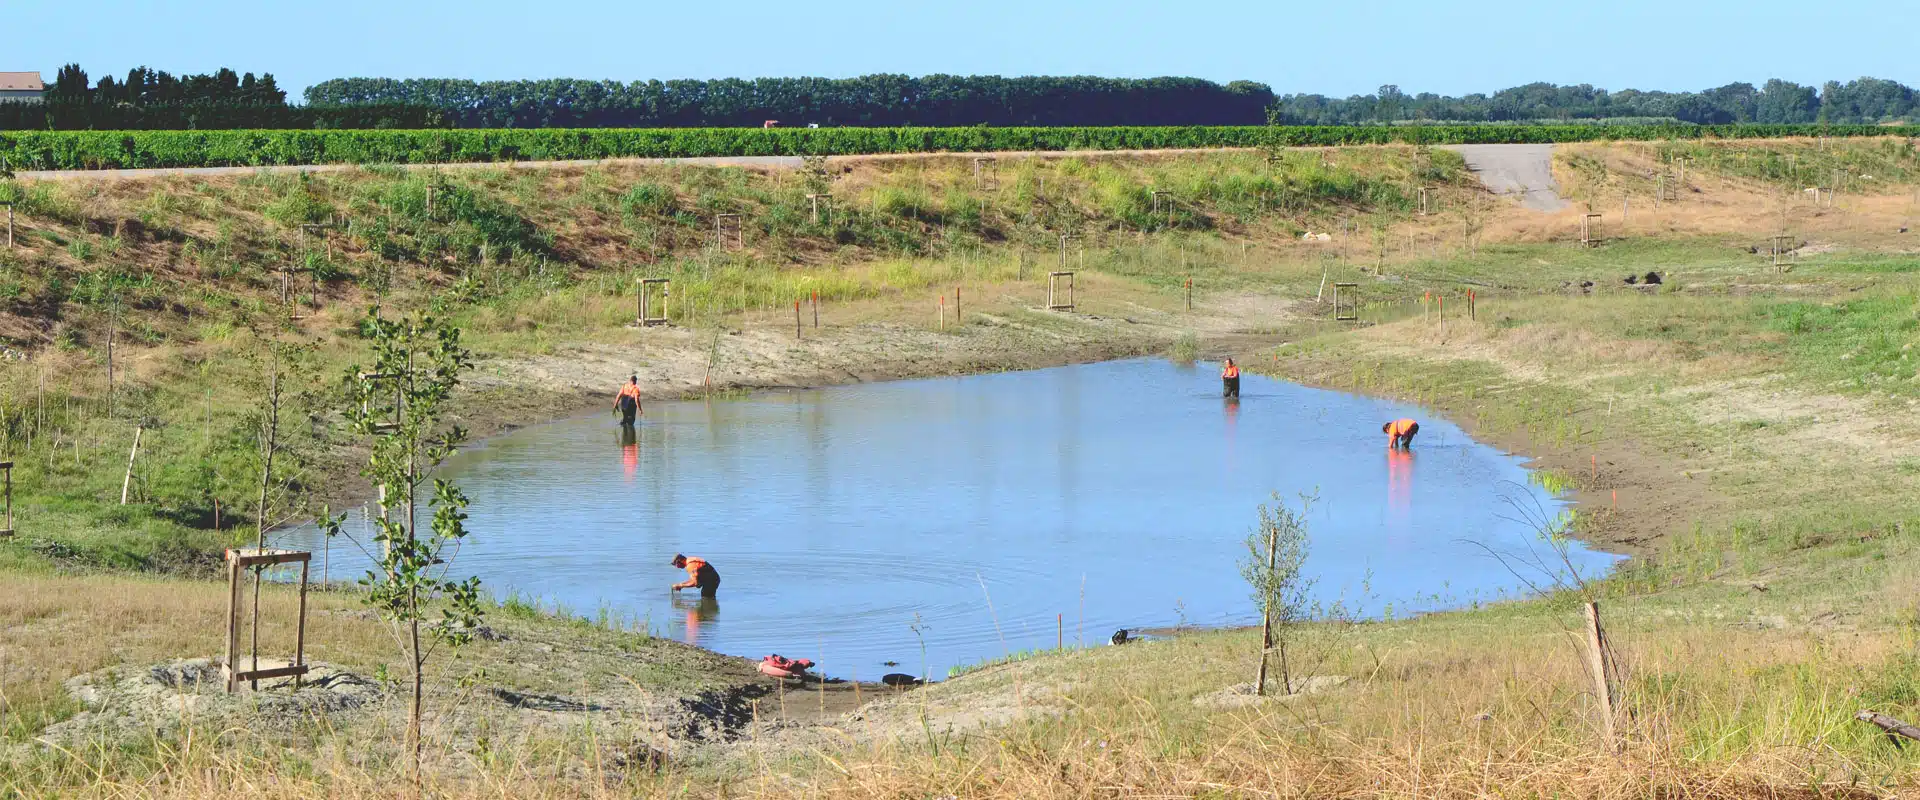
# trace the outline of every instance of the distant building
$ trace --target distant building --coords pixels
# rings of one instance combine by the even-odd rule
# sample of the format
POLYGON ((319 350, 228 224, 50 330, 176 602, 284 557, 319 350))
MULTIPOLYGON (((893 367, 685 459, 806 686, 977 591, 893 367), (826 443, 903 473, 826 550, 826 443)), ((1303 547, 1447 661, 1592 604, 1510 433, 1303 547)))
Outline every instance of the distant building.
POLYGON ((43 101, 46 89, 39 72, 0 72, 0 102, 19 102, 38 103, 43 101))

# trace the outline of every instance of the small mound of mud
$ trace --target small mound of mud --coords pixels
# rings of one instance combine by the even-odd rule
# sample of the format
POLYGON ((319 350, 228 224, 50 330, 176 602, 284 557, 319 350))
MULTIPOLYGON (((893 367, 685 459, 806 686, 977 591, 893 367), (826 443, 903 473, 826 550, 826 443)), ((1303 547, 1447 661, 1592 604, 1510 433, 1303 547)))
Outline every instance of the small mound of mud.
MULTIPOLYGON (((231 694, 226 693, 220 667, 212 658, 174 661, 146 666, 117 667, 77 676, 65 682, 70 695, 88 708, 85 712, 46 729, 45 736, 54 741, 74 741, 165 733, 190 722, 244 717, 289 722, 352 711, 383 700, 385 693, 376 683, 325 663, 311 663, 309 673, 298 683, 291 677, 260 681, 257 692, 244 682, 231 694)), ((287 666, 284 660, 261 660, 261 669, 287 666)))
POLYGON ((1270 679, 1267 695, 1255 695, 1253 683, 1238 684, 1194 698, 1194 705, 1205 708, 1224 709, 1240 708, 1278 700, 1284 700, 1329 691, 1348 682, 1350 677, 1342 675, 1296 677, 1292 682, 1292 693, 1283 693, 1270 679))

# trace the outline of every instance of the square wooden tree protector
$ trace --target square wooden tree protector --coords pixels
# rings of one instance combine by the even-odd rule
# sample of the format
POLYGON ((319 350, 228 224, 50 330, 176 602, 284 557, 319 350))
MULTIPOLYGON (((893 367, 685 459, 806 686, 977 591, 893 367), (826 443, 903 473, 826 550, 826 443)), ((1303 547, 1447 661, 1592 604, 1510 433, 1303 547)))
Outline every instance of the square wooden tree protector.
POLYGON ((226 553, 229 582, 229 607, 227 621, 226 655, 221 668, 227 693, 233 692, 241 681, 249 681, 256 690, 259 680, 292 676, 297 680, 310 671, 304 660, 304 646, 308 583, 311 553, 306 551, 228 549, 226 553), (288 666, 259 670, 258 636, 259 610, 257 595, 253 605, 253 635, 252 670, 239 670, 236 665, 239 655, 240 612, 242 605, 242 574, 249 569, 254 570, 256 583, 265 567, 298 562, 300 566, 299 607, 293 660, 288 666))
POLYGON ((645 327, 669 324, 668 311, 668 297, 670 290, 670 279, 660 278, 644 278, 639 280, 639 292, 636 324, 645 327), (652 314, 650 299, 652 289, 657 284, 660 289, 660 310, 657 316, 652 314))
POLYGON ((1055 271, 1049 273, 1048 310, 1065 310, 1070 311, 1075 308, 1074 293, 1074 271, 1055 271), (1059 280, 1063 276, 1066 280, 1065 303, 1059 302, 1057 290, 1059 280))

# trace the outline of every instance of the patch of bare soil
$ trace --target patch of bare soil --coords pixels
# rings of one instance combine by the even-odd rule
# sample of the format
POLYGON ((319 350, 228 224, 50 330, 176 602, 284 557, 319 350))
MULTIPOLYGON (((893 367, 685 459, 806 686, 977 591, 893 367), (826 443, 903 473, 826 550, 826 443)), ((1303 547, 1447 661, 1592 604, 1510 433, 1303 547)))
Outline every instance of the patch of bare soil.
MULTIPOLYGON (((238 692, 226 694, 220 667, 213 659, 203 658, 140 666, 113 668, 68 679, 67 691, 87 709, 73 718, 46 728, 41 737, 52 742, 75 744, 145 738, 151 734, 171 735, 194 723, 227 722, 243 717, 280 725, 349 714, 382 702, 388 694, 374 682, 330 664, 314 663, 304 679, 284 678, 258 682, 258 691, 243 683, 238 692)), ((261 660, 263 670, 287 666, 288 661, 261 660)))

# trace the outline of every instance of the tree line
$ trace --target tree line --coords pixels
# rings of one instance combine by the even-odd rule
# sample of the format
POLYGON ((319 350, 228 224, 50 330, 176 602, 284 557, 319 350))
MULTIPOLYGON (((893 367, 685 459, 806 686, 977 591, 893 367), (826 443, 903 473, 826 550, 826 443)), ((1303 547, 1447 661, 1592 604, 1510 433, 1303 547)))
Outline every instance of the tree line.
POLYGON ((1275 96, 1267 85, 1243 81, 1221 84, 1194 78, 1119 79, 1092 77, 911 76, 880 74, 845 79, 781 78, 615 82, 565 79, 502 81, 354 78, 328 80, 307 89, 304 97, 311 106, 379 105, 429 107, 443 111, 458 127, 499 128, 580 127, 758 127, 770 119, 789 127, 806 125, 876 127, 1211 125, 1262 125, 1275 96))
POLYGON ((251 72, 240 74, 225 66, 209 74, 190 74, 178 76, 144 66, 132 68, 121 81, 109 74, 90 85, 88 73, 76 62, 60 67, 46 97, 47 102, 61 104, 128 104, 137 106, 178 104, 215 105, 286 106, 287 93, 278 87, 275 77, 269 72, 257 77, 251 72))
POLYGON ((85 130, 409 128, 634 128, 757 127, 772 119, 784 126, 865 127, 1019 127, 1417 124, 1423 122, 1681 122, 1693 124, 1872 124, 1920 118, 1920 96, 1899 82, 1867 77, 1815 87, 1777 79, 1762 84, 1736 83, 1697 92, 1619 90, 1537 83, 1461 97, 1405 93, 1391 84, 1372 94, 1335 98, 1317 94, 1277 95, 1265 84, 1239 80, 1223 84, 1195 78, 1026 77, 880 74, 849 78, 780 78, 617 82, 564 79, 504 81, 362 78, 330 79, 306 89, 303 105, 290 104, 272 74, 239 73, 229 68, 179 76, 142 66, 93 81, 79 64, 61 67, 43 105, 0 105, 0 129, 85 130))
POLYGON ((1450 97, 1427 93, 1408 95, 1393 85, 1382 86, 1376 93, 1339 99, 1316 94, 1290 94, 1279 97, 1272 107, 1273 121, 1284 125, 1404 124, 1422 122, 1526 122, 1624 119, 1671 120, 1695 124, 1871 124, 1912 120, 1920 110, 1920 100, 1913 89, 1892 80, 1865 77, 1843 83, 1829 80, 1820 89, 1774 78, 1760 87, 1741 82, 1696 92, 1610 91, 1584 84, 1564 86, 1538 82, 1487 94, 1450 97))

